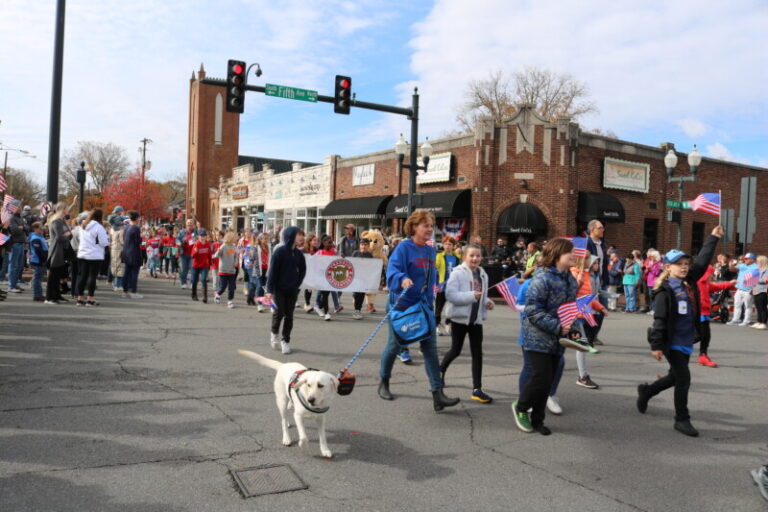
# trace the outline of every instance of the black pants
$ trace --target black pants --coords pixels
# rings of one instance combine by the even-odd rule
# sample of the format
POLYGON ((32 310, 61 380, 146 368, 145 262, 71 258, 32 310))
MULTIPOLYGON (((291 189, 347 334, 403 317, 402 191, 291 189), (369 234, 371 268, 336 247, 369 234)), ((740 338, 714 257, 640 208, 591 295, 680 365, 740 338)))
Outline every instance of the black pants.
POLYGON ((757 322, 763 324, 768 323, 768 293, 764 292, 755 295, 754 298, 755 307, 757 312, 757 322))
POLYGON ((354 310, 361 310, 364 302, 365 297, 365 293, 361 292, 354 292, 353 294, 354 306, 354 310))
POLYGON ((222 295, 225 289, 227 289, 227 300, 231 302, 234 298, 235 291, 236 285, 237 274, 229 274, 225 275, 219 274, 219 286, 217 291, 218 295, 222 295))
POLYGON ((467 334, 469 335, 469 341, 470 345, 473 389, 482 389, 482 363, 483 355, 482 350, 483 332, 483 328, 481 324, 476 324, 468 325, 452 322, 451 329, 452 344, 449 350, 445 355, 440 366, 441 372, 445 372, 454 359, 460 355, 464 344, 464 340, 467 334))
POLYGON ((528 358, 532 371, 531 377, 519 397, 517 409, 522 412, 532 408, 531 418, 531 422, 534 427, 543 425, 546 409, 546 403, 556 370, 560 360, 560 355, 531 351, 527 351, 528 358))
POLYGON ((74 299, 76 296, 76 285, 78 280, 79 270, 79 259, 73 259, 68 265, 69 274, 70 278, 71 286, 71 295, 74 299))
POLYGON ((305 305, 310 307, 311 303, 312 290, 306 290, 304 291, 304 295, 305 305))
POLYGON ((441 318, 443 309, 446 302, 445 292, 440 290, 435 296, 435 314, 436 324, 441 324, 441 318))
POLYGON ((648 399, 667 389, 674 386, 674 395, 675 417, 675 421, 683 421, 690 418, 687 404, 690 385, 689 355, 676 350, 666 350, 664 353, 670 366, 669 371, 667 375, 657 380, 646 388, 648 399))
POLYGON ((282 338, 285 343, 289 343, 293 324, 293 318, 294 310, 298 297, 299 289, 287 291, 277 290, 273 293, 273 301, 277 307, 272 319, 271 333, 275 334, 279 334, 280 328, 280 323, 283 322, 282 338))
POLYGON ((58 300, 62 298, 60 285, 61 279, 66 276, 68 266, 67 264, 49 269, 49 273, 46 290, 46 300, 58 300))
POLYGON ((701 323, 698 330, 700 338, 700 354, 707 354, 711 338, 711 331, 709 321, 701 323))
POLYGON ((95 294, 96 282, 103 260, 94 260, 78 259, 78 277, 76 289, 76 296, 83 296, 87 287, 88 295, 90 298, 95 294))
POLYGON ((319 301, 321 309, 325 314, 329 314, 329 303, 330 291, 323 291, 319 290, 316 292, 320 294, 320 299, 319 301))

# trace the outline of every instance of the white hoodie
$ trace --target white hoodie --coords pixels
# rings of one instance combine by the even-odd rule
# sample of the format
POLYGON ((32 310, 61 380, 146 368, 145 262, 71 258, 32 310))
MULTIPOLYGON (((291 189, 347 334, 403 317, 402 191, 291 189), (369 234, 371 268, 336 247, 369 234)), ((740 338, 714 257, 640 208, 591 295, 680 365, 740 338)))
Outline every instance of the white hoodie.
POLYGON ((88 223, 86 227, 80 230, 80 241, 77 256, 79 259, 92 260, 101 260, 105 259, 105 248, 110 245, 108 236, 103 225, 93 220, 88 223))

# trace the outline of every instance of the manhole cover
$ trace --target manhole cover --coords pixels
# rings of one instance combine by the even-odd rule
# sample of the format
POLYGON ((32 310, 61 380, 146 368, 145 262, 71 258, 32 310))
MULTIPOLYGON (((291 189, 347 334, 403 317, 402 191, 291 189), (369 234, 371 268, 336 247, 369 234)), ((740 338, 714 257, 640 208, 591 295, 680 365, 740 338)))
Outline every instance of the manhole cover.
POLYGON ((285 464, 271 464, 237 470, 230 470, 235 481, 238 485, 244 497, 246 498, 276 493, 281 493, 299 490, 307 489, 309 486, 303 482, 289 465, 285 464))

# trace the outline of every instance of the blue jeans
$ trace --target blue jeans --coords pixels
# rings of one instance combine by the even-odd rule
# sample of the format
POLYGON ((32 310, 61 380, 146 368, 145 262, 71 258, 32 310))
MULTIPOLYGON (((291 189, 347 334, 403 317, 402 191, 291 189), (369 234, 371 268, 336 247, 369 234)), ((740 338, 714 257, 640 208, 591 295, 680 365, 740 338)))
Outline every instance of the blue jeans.
POLYGON ((45 271, 45 266, 43 265, 31 263, 33 270, 33 277, 32 281, 33 297, 43 297, 42 281, 45 271))
POLYGON ((227 299, 229 302, 233 302, 236 286, 236 274, 229 274, 225 275, 219 274, 219 284, 218 288, 217 293, 220 297, 223 294, 225 289, 227 290, 227 299))
POLYGON ((318 291, 316 294, 316 305, 317 309, 325 310, 325 301, 327 301, 327 295, 329 294, 333 301, 334 306, 334 310, 339 310, 339 292, 333 291, 318 291))
POLYGON ((192 289, 195 290, 199 281, 202 281, 203 289, 207 290, 207 284, 209 269, 208 267, 202 268, 193 268, 191 269, 192 273, 192 289))
POLYGON ((123 277, 114 276, 113 279, 113 286, 117 288, 122 288, 122 283, 123 277))
POLYGON ((634 285, 624 285, 624 290, 626 302, 626 308, 625 306, 626 311, 630 311, 633 312, 637 310, 636 301, 636 289, 634 285))
MULTIPOLYGON (((521 393, 525 386, 531 378, 532 370, 528 356, 528 352, 524 349, 522 349, 523 357, 523 367, 519 376, 519 393, 521 393)), ((563 374, 565 363, 564 353, 560 359, 554 375, 554 378, 549 391, 549 396, 556 396, 557 389, 563 374)))
POLYGON ((181 254, 180 258, 181 262, 180 280, 182 285, 186 285, 187 283, 190 270, 191 266, 191 255, 181 254))
POLYGON ((252 272, 250 276, 250 285, 248 289, 248 299, 253 299, 256 297, 261 297, 265 295, 266 276, 260 277, 254 274, 256 272, 252 272))
POLYGON ((17 284, 23 267, 24 243, 16 243, 13 244, 10 252, 5 254, 9 261, 7 270, 8 276, 8 289, 17 288, 17 284))
POLYGON ((124 292, 128 292, 137 293, 138 275, 139 275, 140 265, 135 266, 126 264, 122 281, 123 287, 124 292))
MULTIPOLYGON (((440 377, 440 370, 438 356, 436 346, 436 333, 433 331, 429 340, 425 341, 420 344, 422 353, 424 360, 424 368, 429 381, 430 391, 434 392, 444 387, 444 384, 440 377)), ((393 366, 396 358, 401 351, 401 348, 395 340, 391 324, 389 324, 387 342, 381 355, 380 362, 380 379, 390 379, 393 366)), ((386 310, 389 311, 389 303, 386 310)))

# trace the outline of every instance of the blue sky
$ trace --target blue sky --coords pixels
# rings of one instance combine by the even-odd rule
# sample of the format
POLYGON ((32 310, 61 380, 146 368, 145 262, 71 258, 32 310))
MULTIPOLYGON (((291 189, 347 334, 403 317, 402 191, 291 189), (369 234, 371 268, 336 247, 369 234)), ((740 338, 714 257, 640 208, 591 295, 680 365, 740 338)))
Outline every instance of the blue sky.
MULTIPOLYGON (((135 0, 131 2, 70 0, 67 7, 61 149, 72 149, 78 140, 113 142, 124 146, 133 160, 142 137, 154 140, 149 150, 155 179, 167 179, 185 173, 189 77, 203 62, 209 77, 224 77, 227 58, 260 63, 264 74, 250 82, 290 85, 332 95, 334 74, 350 74, 358 100, 408 106, 414 85, 421 92, 421 136, 437 138, 456 128, 455 117, 467 80, 482 78, 498 68, 510 73, 530 65, 566 72, 587 83, 599 112, 581 120, 584 127, 610 129, 624 139, 652 145, 671 140, 683 152, 696 143, 704 155, 768 167, 768 4, 764 0, 615 2, 478 0, 392 1, 176 1, 135 0)), ((45 182, 48 136, 55 0, 3 0, 0 5, 0 142, 6 147, 26 149, 38 157, 33 159, 10 153, 9 164, 28 169, 41 183, 45 182)), ((391 148, 400 132, 408 133, 408 121, 403 117, 356 109, 348 116, 334 115, 330 104, 311 104, 248 93, 241 128, 241 154, 320 162, 328 154, 352 155, 391 148)))

